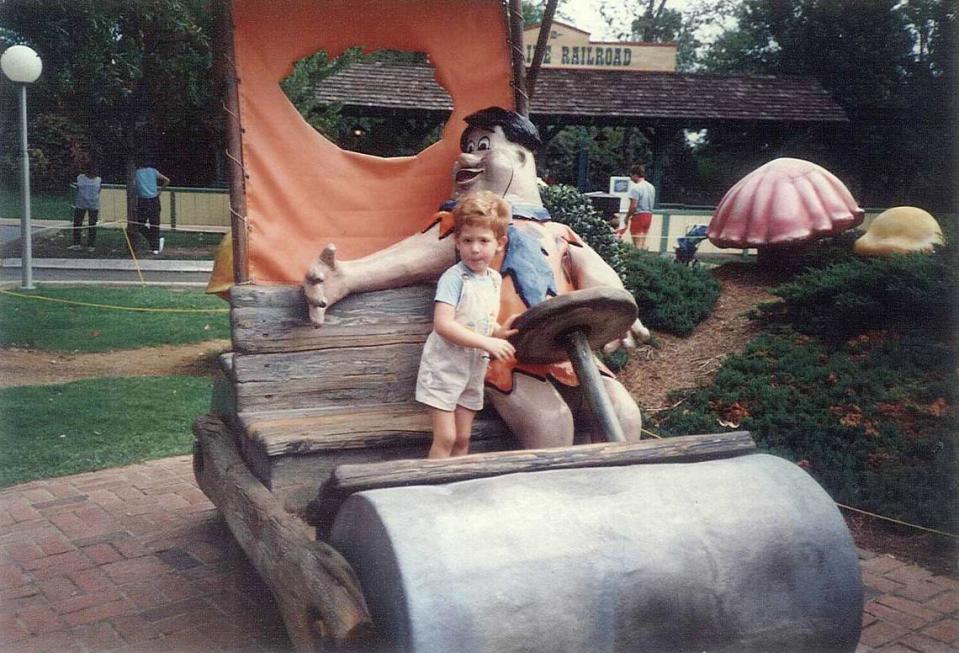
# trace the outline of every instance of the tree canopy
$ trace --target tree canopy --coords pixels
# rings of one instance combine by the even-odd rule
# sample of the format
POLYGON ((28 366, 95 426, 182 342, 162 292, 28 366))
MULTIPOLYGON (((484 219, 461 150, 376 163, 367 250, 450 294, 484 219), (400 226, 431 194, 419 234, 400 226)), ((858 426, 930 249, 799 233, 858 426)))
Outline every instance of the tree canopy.
MULTIPOLYGON (((751 73, 816 77, 850 117, 849 127, 839 134, 816 129, 808 131, 808 142, 799 144, 768 133, 758 137, 772 152, 797 150, 834 166, 852 181, 862 201, 876 207, 902 203, 923 203, 929 208, 952 207, 955 200, 953 182, 956 178, 956 5, 950 2, 881 0, 866 3, 850 0, 741 0, 735 10, 736 26, 722 33, 703 53, 699 65, 712 72, 751 73)), ((742 160, 742 150, 734 144, 749 137, 740 130, 717 130, 710 137, 703 152, 742 160)))
MULTIPOLYGON (((63 189, 81 161, 92 157, 110 181, 122 181, 126 163, 134 157, 160 158, 174 182, 193 181, 211 182, 214 175, 213 154, 220 137, 220 113, 211 81, 213 21, 208 0, 5 0, 1 2, 4 44, 23 43, 36 50, 44 62, 44 75, 30 88, 31 146, 36 186, 63 189)), ((0 137, 4 143, 16 142, 15 125, 6 119, 0 126, 0 137)), ((7 153, 0 163, 7 174, 17 164, 7 153)), ((7 92, 2 99, 6 106, 12 99, 7 92)))

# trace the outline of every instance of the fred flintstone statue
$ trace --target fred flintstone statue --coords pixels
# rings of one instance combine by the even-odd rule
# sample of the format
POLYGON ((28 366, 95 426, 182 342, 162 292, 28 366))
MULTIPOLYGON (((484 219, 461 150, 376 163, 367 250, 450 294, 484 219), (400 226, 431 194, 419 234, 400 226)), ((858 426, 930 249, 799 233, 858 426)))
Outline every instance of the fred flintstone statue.
MULTIPOLYGON (((465 117, 467 127, 461 137, 461 153, 453 165, 453 199, 442 208, 450 209, 458 198, 471 191, 490 190, 510 202, 513 213, 505 248, 491 264, 503 276, 499 324, 552 296, 599 286, 623 288, 622 282, 613 269, 569 227, 552 221, 539 196, 533 152, 542 145, 536 128, 525 116, 497 107, 491 107, 465 117)), ((349 294, 436 281, 456 260, 451 214, 441 209, 427 229, 378 252, 348 262, 335 259, 335 245, 328 245, 307 272, 304 288, 312 323, 322 325, 326 309, 349 294)), ((515 360, 491 361, 486 378, 486 394, 499 414, 524 448, 570 446, 575 439, 574 415, 581 415, 585 407, 575 372, 568 361, 546 365, 525 364, 515 360)), ((626 389, 606 371, 602 378, 627 441, 640 439, 641 412, 626 389)), ((646 340, 650 334, 638 319, 612 348, 646 340)), ((579 421, 579 440, 601 440, 588 419, 579 421)))

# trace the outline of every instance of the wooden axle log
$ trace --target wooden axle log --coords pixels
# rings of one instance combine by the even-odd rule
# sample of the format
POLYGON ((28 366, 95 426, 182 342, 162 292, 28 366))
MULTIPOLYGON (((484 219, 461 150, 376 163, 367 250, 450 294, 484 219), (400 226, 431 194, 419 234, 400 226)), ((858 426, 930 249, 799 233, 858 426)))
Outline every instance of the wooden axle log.
POLYGON ((267 489, 252 475, 239 455, 229 428, 217 418, 207 415, 197 419, 193 426, 195 437, 194 470, 199 486, 220 510, 237 540, 260 575, 270 587, 276 599, 289 634, 297 651, 347 650, 362 651, 373 636, 373 627, 365 601, 354 571, 337 551, 324 543, 315 541, 305 523, 286 511, 267 489))
POLYGON ((352 494, 372 489, 416 485, 434 485, 515 473, 558 469, 621 466, 638 464, 692 462, 731 457, 755 452, 756 446, 749 432, 738 431, 729 433, 694 435, 627 443, 603 443, 550 449, 492 452, 445 459, 426 459, 398 460, 376 463, 338 465, 307 509, 305 521, 317 527, 317 532, 322 538, 327 534, 342 503, 352 494))

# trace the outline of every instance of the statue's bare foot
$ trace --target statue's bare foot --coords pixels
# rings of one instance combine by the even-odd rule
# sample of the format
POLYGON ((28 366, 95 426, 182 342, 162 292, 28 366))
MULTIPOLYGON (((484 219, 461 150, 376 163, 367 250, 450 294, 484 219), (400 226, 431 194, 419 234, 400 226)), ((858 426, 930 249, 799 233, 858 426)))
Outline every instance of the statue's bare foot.
POLYGON ((624 337, 606 344, 603 348, 604 353, 610 354, 625 346, 628 349, 633 349, 639 344, 647 342, 650 338, 650 332, 642 323, 639 319, 636 319, 624 337))
POLYGON ((630 334, 634 339, 634 344, 643 344, 649 341, 651 336, 650 331, 643 324, 640 319, 637 318, 631 327, 630 334))
POLYGON ((335 257, 336 249, 335 245, 329 244, 324 249, 318 258, 308 269, 303 286, 304 292, 308 306, 310 320, 314 325, 319 326, 323 324, 326 310, 349 293, 344 278, 343 264, 337 262, 335 257))

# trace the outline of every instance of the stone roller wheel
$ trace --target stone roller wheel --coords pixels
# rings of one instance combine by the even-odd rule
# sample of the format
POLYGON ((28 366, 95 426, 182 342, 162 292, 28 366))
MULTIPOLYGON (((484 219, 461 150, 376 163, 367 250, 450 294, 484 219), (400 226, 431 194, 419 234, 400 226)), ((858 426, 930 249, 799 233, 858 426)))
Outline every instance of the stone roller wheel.
POLYGON ((719 460, 557 470, 515 474, 446 484, 376 489, 353 494, 338 511, 329 540, 356 572, 385 650, 425 652, 531 652, 724 651, 730 653, 784 651, 855 651, 860 632, 863 597, 857 554, 841 515, 830 497, 796 464, 765 454, 751 454, 719 460))
POLYGON ((637 317, 637 307, 631 294, 623 289, 599 287, 576 291, 546 300, 532 307, 518 317, 512 325, 519 331, 509 339, 515 347, 517 359, 527 363, 550 363, 569 359, 573 365, 593 414, 607 440, 621 442, 626 440, 594 360, 592 350, 625 335, 637 317))

